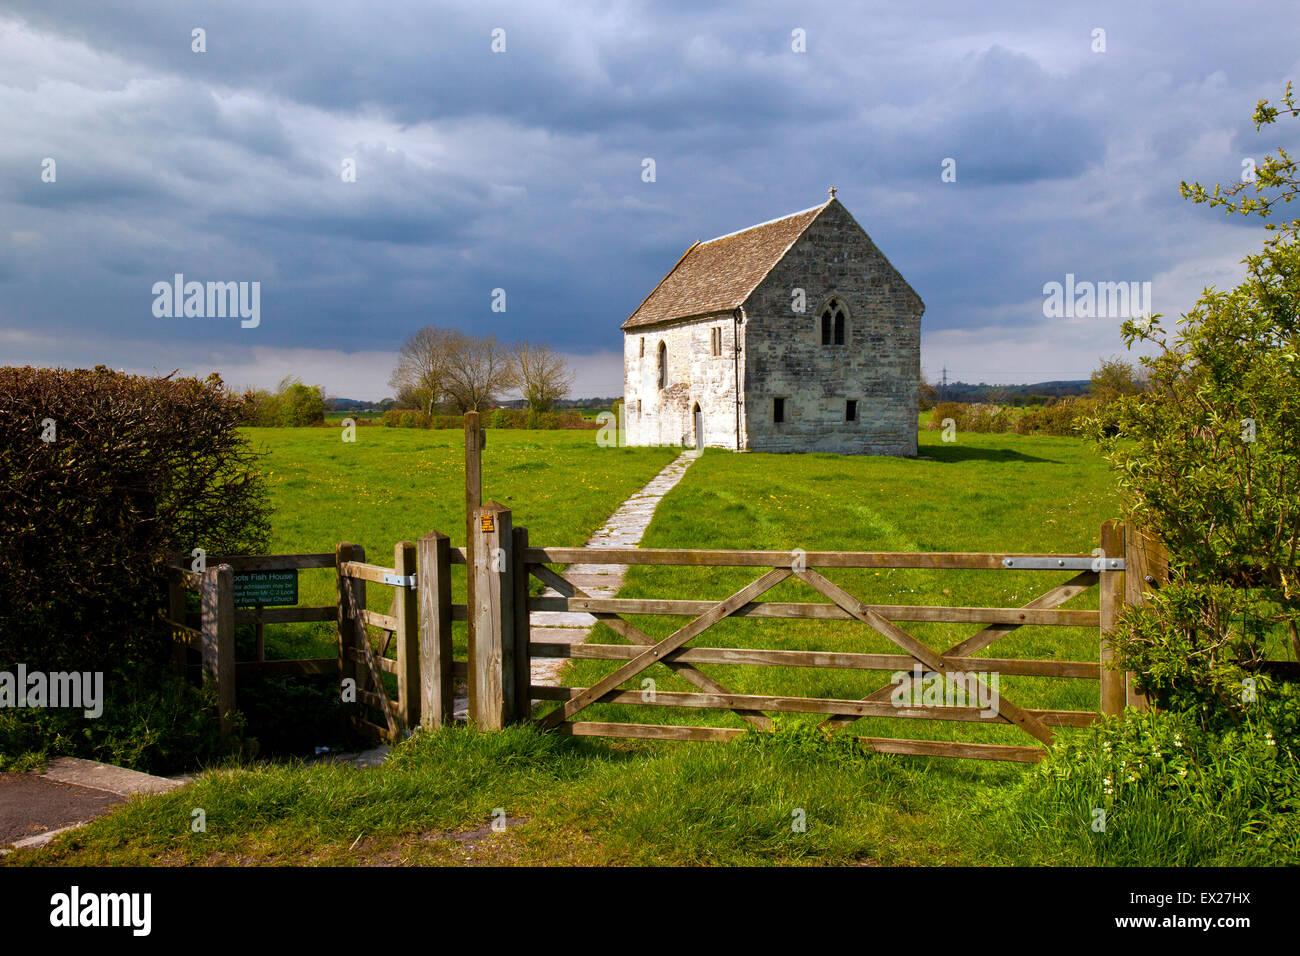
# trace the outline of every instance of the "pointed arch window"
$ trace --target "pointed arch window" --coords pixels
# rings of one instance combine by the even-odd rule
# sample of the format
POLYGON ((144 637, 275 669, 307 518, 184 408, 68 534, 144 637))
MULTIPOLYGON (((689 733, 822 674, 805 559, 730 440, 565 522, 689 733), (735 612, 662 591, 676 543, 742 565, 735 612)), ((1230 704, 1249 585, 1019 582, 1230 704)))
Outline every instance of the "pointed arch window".
POLYGON ((847 328, 847 311, 838 299, 831 299, 826 305, 822 312, 820 321, 821 341, 822 346, 841 345, 846 344, 847 328))
POLYGON ((668 369, 666 344, 661 341, 658 347, 658 386, 661 390, 666 387, 668 382, 668 369))

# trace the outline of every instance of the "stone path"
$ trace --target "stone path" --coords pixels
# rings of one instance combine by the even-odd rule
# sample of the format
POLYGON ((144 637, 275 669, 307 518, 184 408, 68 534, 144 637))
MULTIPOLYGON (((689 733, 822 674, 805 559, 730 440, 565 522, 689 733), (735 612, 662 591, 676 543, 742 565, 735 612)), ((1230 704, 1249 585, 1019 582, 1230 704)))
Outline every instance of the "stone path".
MULTIPOLYGON (((584 546, 631 548, 638 545, 660 501, 678 483, 698 454, 687 450, 664 469, 644 487, 621 504, 604 525, 589 538, 584 546)), ((535 642, 566 643, 574 644, 584 642, 597 620, 586 612, 562 612, 536 611, 531 614, 531 639, 535 642)), ((613 598, 622 587, 627 566, 578 564, 568 567, 563 577, 593 597, 613 598)), ((562 658, 541 658, 531 661, 532 684, 555 686, 559 684, 559 675, 567 661, 562 658)), ((466 717, 468 702, 466 698, 456 698, 455 717, 466 717)), ((548 588, 542 596, 559 597, 558 592, 548 588)))

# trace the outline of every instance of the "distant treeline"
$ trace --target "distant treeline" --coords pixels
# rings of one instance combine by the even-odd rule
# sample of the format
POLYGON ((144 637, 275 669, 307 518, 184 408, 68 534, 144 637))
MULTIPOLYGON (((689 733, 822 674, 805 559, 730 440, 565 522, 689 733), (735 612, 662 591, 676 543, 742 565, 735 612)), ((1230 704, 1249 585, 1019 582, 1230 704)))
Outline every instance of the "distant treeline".
POLYGON ((945 401, 975 404, 995 404, 1015 407, 1047 405, 1062 398, 1080 397, 1090 393, 1091 380, 1064 380, 1022 385, 1006 385, 972 384, 961 382, 952 382, 942 385, 935 383, 923 383, 921 389, 921 400, 922 408, 932 407, 936 402, 945 401))

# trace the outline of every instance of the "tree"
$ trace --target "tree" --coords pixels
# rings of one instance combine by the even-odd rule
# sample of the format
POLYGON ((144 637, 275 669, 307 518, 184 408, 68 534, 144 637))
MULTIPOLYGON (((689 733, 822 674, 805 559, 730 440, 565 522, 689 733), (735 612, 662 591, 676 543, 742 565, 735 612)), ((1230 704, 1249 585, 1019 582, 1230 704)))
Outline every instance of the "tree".
POLYGON ((408 337, 399 351, 398 363, 388 382, 395 391, 397 404, 403 407, 418 409, 431 415, 435 406, 446 396, 449 373, 455 340, 459 333, 431 326, 424 326, 408 337))
POLYGON ((1114 400, 1123 396, 1136 394, 1144 390, 1146 385, 1145 378, 1133 364, 1117 357, 1102 360, 1101 364, 1090 376, 1089 393, 1103 404, 1107 404, 1114 400))
MULTIPOLYGON (((1155 346, 1156 355, 1139 359, 1150 379, 1149 391, 1117 398, 1089 423, 1089 431, 1117 471, 1127 511, 1135 523, 1155 533, 1171 551, 1171 583, 1155 592, 1150 605, 1127 611, 1116 634, 1119 651, 1158 703, 1233 718, 1249 703, 1241 682, 1247 675, 1268 683, 1258 671, 1271 635, 1285 633, 1300 657, 1300 568, 1300 240, 1300 220, 1267 226, 1272 234, 1260 252, 1246 257, 1246 280, 1230 291, 1208 290, 1172 332, 1161 327, 1160 316, 1127 320, 1122 327, 1126 346, 1139 342, 1155 346)), ((1283 150, 1260 166, 1254 190, 1281 189, 1278 195, 1234 201, 1246 183, 1212 191, 1182 183, 1184 197, 1232 212, 1267 218, 1280 199, 1288 203, 1300 190, 1295 164, 1283 150)), ((1256 128, 1275 121, 1280 113, 1300 115, 1288 84, 1281 111, 1260 100, 1255 113, 1256 128)))
POLYGON ((509 349, 493 336, 470 336, 453 331, 444 387, 446 394, 458 412, 479 411, 494 404, 501 393, 515 387, 518 379, 509 349))
POLYGON ((541 413, 552 411, 557 401, 567 396, 572 387, 573 377, 563 357, 554 351, 549 345, 525 342, 516 344, 512 357, 518 387, 532 412, 541 413))

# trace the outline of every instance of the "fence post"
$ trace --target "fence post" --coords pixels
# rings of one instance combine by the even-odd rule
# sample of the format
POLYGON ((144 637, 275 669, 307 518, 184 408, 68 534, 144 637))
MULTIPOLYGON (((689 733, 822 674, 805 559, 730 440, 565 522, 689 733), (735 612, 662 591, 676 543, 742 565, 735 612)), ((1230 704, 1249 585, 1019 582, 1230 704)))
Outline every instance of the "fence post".
MULTIPOLYGON (((419 611, 418 593, 414 588, 399 586, 395 595, 397 627, 395 637, 397 646, 398 692, 402 728, 409 732, 419 725, 421 708, 419 611)), ((394 567, 399 578, 416 574, 418 587, 417 554, 416 544, 403 540, 394 546, 394 567)))
MULTIPOLYGON (((1116 655, 1111 641, 1125 593, 1125 572, 1107 570, 1104 561, 1099 576, 1100 654, 1100 712, 1105 715, 1119 715, 1123 713, 1126 701, 1126 688, 1125 673, 1107 667, 1116 655)), ((1100 539, 1101 554, 1105 559, 1116 558, 1126 554, 1126 536, 1124 523, 1113 520, 1102 523, 1100 539)))
POLYGON ((433 530, 418 540, 417 576, 419 612, 419 673, 421 688, 421 725, 426 729, 433 729, 452 723, 454 703, 450 538, 433 530))
POLYGON ((515 621, 513 608, 514 600, 511 510, 496 502, 489 502, 475 511, 474 582, 472 616, 469 712, 471 720, 482 730, 500 730, 512 718, 515 687, 512 666, 515 621))
MULTIPOLYGON (((170 621, 177 625, 186 626, 186 592, 181 583, 179 575, 175 570, 168 568, 168 616, 170 621)), ((172 671, 181 675, 186 675, 188 663, 188 650, 191 645, 190 632, 179 628, 172 628, 172 642, 170 650, 172 671)), ((181 563, 178 556, 174 563, 181 563)))
MULTIPOLYGON (((1126 539, 1126 571, 1125 604, 1140 606, 1149 603, 1149 593, 1168 581, 1168 554, 1161 542, 1141 529, 1135 527, 1129 529, 1126 539)), ((1128 705, 1145 711, 1150 707, 1147 698, 1136 690, 1134 675, 1129 671, 1126 676, 1126 700, 1128 705)))
POLYGON ((532 716, 530 639, 529 578, 525 556, 528 545, 528 529, 519 526, 512 531, 513 587, 514 626, 510 660, 510 664, 514 677, 513 705, 511 716, 514 721, 526 721, 532 716))
POLYGON ((338 545, 336 550, 339 650, 339 669, 341 694, 348 678, 353 681, 354 695, 351 701, 341 698, 343 718, 350 724, 360 713, 360 693, 365 687, 367 668, 359 652, 358 633, 364 638, 364 627, 357 611, 365 606, 365 581, 344 577, 341 564, 350 561, 364 562, 364 547, 345 542, 338 545))
POLYGON ((201 591, 202 666, 205 680, 215 681, 218 701, 218 712, 221 740, 228 739, 232 726, 232 712, 236 705, 234 625, 233 571, 230 565, 223 564, 203 572, 201 591))
POLYGON ((477 650, 475 636, 476 619, 472 609, 476 606, 475 593, 474 555, 478 537, 477 524, 477 512, 481 504, 481 452, 484 440, 477 411, 467 411, 464 416, 465 442, 465 463, 464 472, 465 484, 466 574, 468 655, 468 672, 470 676, 470 714, 473 714, 474 679, 477 650))

